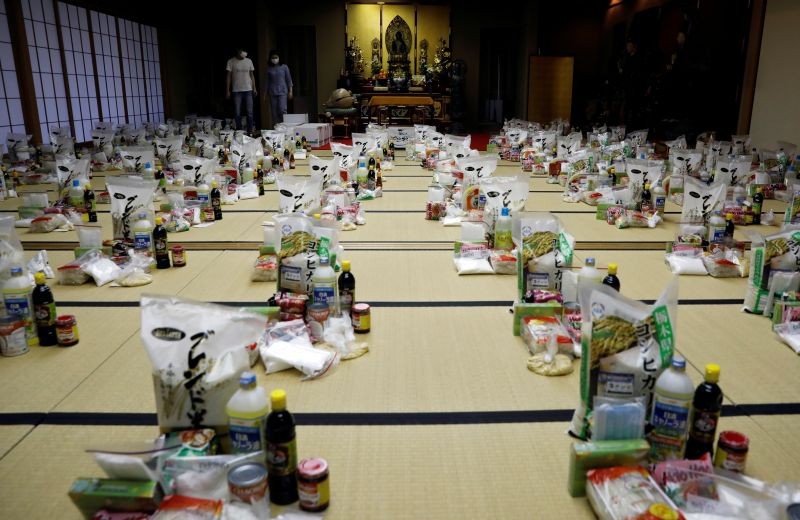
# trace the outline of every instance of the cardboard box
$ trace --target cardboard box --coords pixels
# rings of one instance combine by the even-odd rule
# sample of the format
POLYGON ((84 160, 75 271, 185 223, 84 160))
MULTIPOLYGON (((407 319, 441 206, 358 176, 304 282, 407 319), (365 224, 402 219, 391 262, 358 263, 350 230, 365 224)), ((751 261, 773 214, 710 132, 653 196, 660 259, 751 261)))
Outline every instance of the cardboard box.
POLYGON ((329 143, 331 138, 332 126, 331 124, 323 123, 305 123, 295 127, 295 131, 300 133, 300 135, 304 136, 311 146, 317 148, 321 147, 329 143))

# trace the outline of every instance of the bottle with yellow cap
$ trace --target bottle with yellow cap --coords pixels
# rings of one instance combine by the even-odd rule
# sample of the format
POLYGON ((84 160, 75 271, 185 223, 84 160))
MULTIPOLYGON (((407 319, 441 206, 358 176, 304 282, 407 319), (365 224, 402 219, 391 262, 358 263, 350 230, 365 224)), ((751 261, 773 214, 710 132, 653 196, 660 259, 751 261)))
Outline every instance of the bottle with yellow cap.
POLYGON ((706 453, 712 454, 715 436, 722 405, 723 394, 718 384, 720 373, 720 366, 712 363, 705 366, 705 380, 697 387, 693 399, 693 414, 686 452, 686 459, 696 459, 701 457, 706 453))
POLYGON ((36 285, 32 294, 32 298, 36 328, 40 346, 52 346, 58 344, 55 325, 57 314, 54 298, 51 290, 46 284, 46 278, 44 272, 37 272, 34 276, 36 285))
POLYGON ((602 284, 609 286, 618 291, 620 290, 620 281, 617 275, 617 271, 618 267, 616 263, 608 264, 607 276, 602 280, 602 284))
POLYGON ((342 272, 338 279, 339 308, 342 315, 350 317, 352 305, 356 301, 355 296, 355 291, 356 283, 354 275, 351 272, 351 262, 345 259, 342 263, 342 272))
POLYGON ((279 505, 284 505, 292 503, 298 500, 298 496, 296 476, 297 458, 295 423, 293 416, 286 408, 286 392, 280 388, 271 392, 270 397, 272 410, 267 417, 266 425, 267 463, 270 501, 279 505))
POLYGON ((163 219, 160 217, 156 217, 156 225, 152 233, 153 239, 153 244, 155 252, 156 267, 159 269, 165 269, 171 266, 169 254, 169 250, 166 229, 163 225, 163 219))
POLYGON ((214 220, 222 220, 221 197, 221 193, 218 187, 218 184, 216 180, 213 180, 211 185, 210 198, 212 209, 213 207, 214 220))

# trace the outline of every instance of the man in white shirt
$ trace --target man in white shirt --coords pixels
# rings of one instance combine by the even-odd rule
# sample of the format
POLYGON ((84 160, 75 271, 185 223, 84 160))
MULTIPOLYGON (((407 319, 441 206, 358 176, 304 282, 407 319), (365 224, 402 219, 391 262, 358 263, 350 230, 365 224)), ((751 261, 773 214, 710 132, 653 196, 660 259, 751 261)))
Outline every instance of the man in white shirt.
POLYGON ((241 116, 242 103, 244 100, 247 120, 247 132, 254 133, 253 105, 253 99, 257 94, 254 75, 254 66, 251 60, 247 58, 247 54, 242 48, 236 50, 236 56, 229 59, 226 66, 227 74, 227 82, 226 97, 229 98, 233 95, 235 118, 235 126, 237 130, 243 128, 240 122, 241 116))

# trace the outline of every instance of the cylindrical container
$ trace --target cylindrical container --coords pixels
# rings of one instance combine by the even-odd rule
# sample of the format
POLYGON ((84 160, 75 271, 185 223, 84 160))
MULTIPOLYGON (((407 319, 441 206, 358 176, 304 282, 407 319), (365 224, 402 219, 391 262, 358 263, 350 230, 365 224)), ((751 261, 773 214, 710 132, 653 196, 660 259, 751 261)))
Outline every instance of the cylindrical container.
POLYGON ((21 355, 29 352, 29 348, 26 337, 25 330, 25 324, 15 316, 8 316, 0 320, 0 355, 10 357, 21 355))
POLYGON ((56 320, 56 330, 59 346, 66 347, 76 345, 79 341, 79 334, 76 320, 74 315, 61 315, 56 320))
POLYGON ((267 490, 267 470, 264 465, 256 463, 247 463, 235 467, 228 472, 228 482, 230 493, 249 505, 251 501, 258 501, 265 498, 267 490))
POLYGON ((352 310, 352 320, 353 328, 355 333, 366 333, 370 332, 371 324, 371 310, 369 305, 365 303, 358 303, 353 305, 352 310))
POLYGON ((321 458, 311 458, 302 460, 298 465, 297 470, 297 479, 300 509, 310 512, 318 512, 323 511, 329 507, 330 500, 329 471, 328 465, 326 460, 321 458))
POLYGON ((330 307, 328 303, 322 302, 317 302, 308 306, 307 315, 308 313, 308 323, 310 330, 312 340, 319 341, 323 340, 324 325, 330 315, 330 307))
POLYGON ((179 245, 171 247, 172 257, 172 263, 173 267, 182 267, 186 265, 186 253, 183 247, 179 245))
POLYGON ((720 433, 716 454, 714 458, 714 466, 720 468, 731 471, 740 473, 744 473, 747 455, 749 448, 749 440, 747 436, 739 432, 733 431, 724 431, 720 433))

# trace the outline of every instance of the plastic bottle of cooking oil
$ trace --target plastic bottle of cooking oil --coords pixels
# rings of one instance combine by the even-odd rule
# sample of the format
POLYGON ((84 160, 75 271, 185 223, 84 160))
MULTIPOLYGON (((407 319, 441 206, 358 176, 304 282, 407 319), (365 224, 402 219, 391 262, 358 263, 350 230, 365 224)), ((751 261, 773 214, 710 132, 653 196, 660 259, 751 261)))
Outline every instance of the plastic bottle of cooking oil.
POLYGON ((266 419, 269 413, 269 400, 265 390, 257 385, 255 373, 243 372, 240 377, 240 387, 227 403, 226 412, 228 416, 230 437, 233 453, 251 453, 266 449, 265 437, 266 419))
POLYGON ((691 380, 685 372, 686 362, 683 357, 676 355, 673 359, 670 367, 662 372, 656 381, 654 391, 652 412, 650 421, 653 428, 649 438, 651 447, 650 456, 651 461, 658 461, 680 459, 684 457, 691 422, 690 417, 694 392, 694 386, 691 380))

